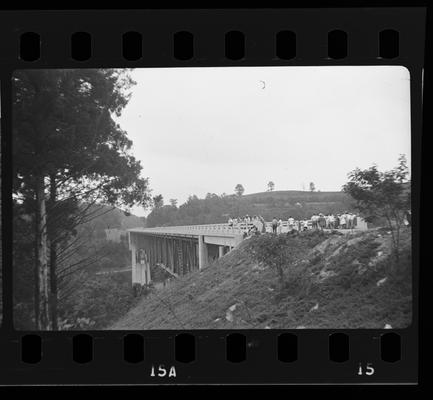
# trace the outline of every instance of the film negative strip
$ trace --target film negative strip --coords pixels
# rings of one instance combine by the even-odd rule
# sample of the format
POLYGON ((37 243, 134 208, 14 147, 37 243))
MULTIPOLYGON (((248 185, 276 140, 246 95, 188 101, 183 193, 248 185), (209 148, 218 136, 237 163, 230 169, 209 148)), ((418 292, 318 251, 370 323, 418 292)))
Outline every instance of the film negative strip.
POLYGON ((416 384, 418 380, 419 213, 425 8, 407 8, 231 10, 1 11, 0 16, 2 195, 2 318, 0 342, 0 385, 68 384, 416 384))

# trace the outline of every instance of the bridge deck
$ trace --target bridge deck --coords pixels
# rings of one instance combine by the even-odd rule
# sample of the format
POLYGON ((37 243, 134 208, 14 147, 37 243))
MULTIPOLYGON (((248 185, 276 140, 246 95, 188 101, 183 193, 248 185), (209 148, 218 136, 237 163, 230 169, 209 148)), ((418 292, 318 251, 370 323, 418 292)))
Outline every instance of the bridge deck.
MULTIPOLYGON (((130 232, 146 234, 171 235, 188 236, 207 236, 233 238, 238 237, 244 233, 249 231, 254 225, 253 223, 246 223, 242 222, 235 225, 236 226, 231 226, 227 223, 178 226, 172 226, 148 228, 136 228, 127 230, 130 232)), ((362 218, 358 217, 358 224, 356 230, 362 230, 367 229, 367 225, 362 218)), ((283 221, 280 228, 279 232, 284 233, 289 231, 288 221, 283 221)), ((270 222, 266 222, 265 225, 266 232, 272 232, 272 227, 270 222)))
POLYGON ((172 235, 205 236, 237 237, 249 229, 249 227, 245 224, 234 227, 227 224, 210 224, 206 225, 199 225, 177 226, 173 226, 149 228, 141 228, 129 229, 128 232, 147 234, 161 234, 172 235))

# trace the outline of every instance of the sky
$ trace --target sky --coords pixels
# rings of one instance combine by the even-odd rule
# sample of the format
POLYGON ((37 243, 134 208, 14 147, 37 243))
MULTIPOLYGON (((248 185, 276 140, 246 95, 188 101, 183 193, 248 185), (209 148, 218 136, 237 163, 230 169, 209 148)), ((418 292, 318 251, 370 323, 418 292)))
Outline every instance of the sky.
MULTIPOLYGON (((396 66, 333 66, 329 67, 226 67, 204 68, 158 68, 135 69, 130 73, 136 84, 131 90, 131 99, 117 121, 133 142, 132 153, 143 165, 142 177, 148 177, 153 195, 162 194, 166 204, 174 197, 181 205, 192 193, 203 198, 207 193, 232 194, 237 183, 244 185, 245 194, 266 191, 269 180, 275 182, 275 190, 307 190, 311 181, 320 191, 339 191, 347 179, 347 173, 357 167, 367 168, 375 164, 382 170, 390 169, 397 165, 399 154, 406 154, 410 166, 410 77, 407 68, 396 66)), ((147 215, 149 211, 137 207, 133 211, 136 215, 147 215)))

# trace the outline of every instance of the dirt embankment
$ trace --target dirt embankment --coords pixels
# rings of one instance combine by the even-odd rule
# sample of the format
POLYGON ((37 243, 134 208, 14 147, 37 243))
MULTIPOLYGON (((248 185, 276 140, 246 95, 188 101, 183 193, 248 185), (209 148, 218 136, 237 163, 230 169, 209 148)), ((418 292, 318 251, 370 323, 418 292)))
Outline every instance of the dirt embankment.
POLYGON ((410 230, 403 232, 400 261, 400 267, 396 267, 391 254, 391 235, 384 228, 350 235, 334 233, 308 232, 307 236, 291 238, 290 245, 299 257, 285 268, 285 285, 278 284, 276 271, 266 265, 255 263, 251 256, 253 242, 247 239, 239 247, 205 269, 180 278, 173 284, 162 289, 151 291, 140 303, 109 329, 241 329, 262 328, 273 329, 316 328, 402 328, 410 325, 412 308, 410 230))

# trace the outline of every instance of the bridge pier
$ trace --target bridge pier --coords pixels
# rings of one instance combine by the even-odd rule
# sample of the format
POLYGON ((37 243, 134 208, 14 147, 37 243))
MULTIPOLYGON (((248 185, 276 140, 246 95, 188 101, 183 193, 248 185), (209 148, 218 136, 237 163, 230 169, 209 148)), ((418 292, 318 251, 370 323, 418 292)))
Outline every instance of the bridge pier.
POLYGON ((199 266, 199 270, 200 270, 208 266, 208 252, 207 245, 204 240, 204 236, 200 235, 199 237, 198 235, 198 252, 199 266))
POLYGON ((151 282, 151 275, 149 259, 148 254, 147 255, 148 250, 143 247, 143 244, 137 243, 137 238, 131 238, 131 233, 129 233, 129 249, 131 253, 132 284, 133 288, 136 293, 140 293, 142 288, 147 285, 151 282))
POLYGON ((139 282, 141 286, 150 284, 151 282, 151 277, 149 260, 148 255, 145 249, 140 249, 139 252, 139 264, 137 265, 138 275, 138 282, 139 282))
POLYGON ((219 246, 219 258, 223 257, 225 253, 225 247, 223 246, 219 246))
POLYGON ((132 243, 131 242, 129 246, 131 253, 131 259, 132 277, 132 282, 133 284, 138 283, 137 276, 137 272, 136 253, 136 248, 134 244, 132 243))

